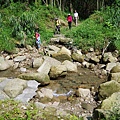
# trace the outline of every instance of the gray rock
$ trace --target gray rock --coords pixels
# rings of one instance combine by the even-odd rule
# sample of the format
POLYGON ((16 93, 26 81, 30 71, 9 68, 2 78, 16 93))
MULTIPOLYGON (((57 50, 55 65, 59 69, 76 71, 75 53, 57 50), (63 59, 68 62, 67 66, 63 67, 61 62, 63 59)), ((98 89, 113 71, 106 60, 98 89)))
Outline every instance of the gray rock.
POLYGON ((13 79, 4 78, 0 78, 3 80, 0 82, 0 90, 3 90, 7 83, 13 79))
POLYGON ((4 91, 9 97, 14 98, 18 95, 21 94, 25 87, 26 89, 27 85, 27 81, 17 78, 15 79, 13 79, 8 82, 5 86, 3 90, 4 90, 4 91))
POLYGON ((116 92, 120 92, 120 84, 114 80, 110 80, 112 81, 106 82, 100 85, 100 87, 98 91, 99 91, 99 97, 102 101, 103 100, 110 96, 114 93, 116 92))
POLYGON ((18 56, 14 58, 14 62, 20 62, 26 59, 26 56, 18 56))
POLYGON ((0 71, 6 70, 11 67, 10 66, 10 65, 8 60, 4 60, 4 58, 2 57, 0 57, 0 71))
POLYGON ((118 73, 110 73, 109 78, 109 80, 114 80, 118 82, 119 84, 120 82, 120 72, 116 72, 118 73))
POLYGON ((62 64, 66 66, 67 70, 67 71, 72 72, 77 72, 77 65, 71 62, 72 61, 65 60, 62 64))
POLYGON ((43 61, 43 58, 35 58, 33 61, 33 66, 34 68, 38 68, 42 65, 43 61))
POLYGON ((38 102, 35 102, 35 106, 40 109, 40 108, 43 109, 47 106, 46 105, 42 103, 38 102))
POLYGON ((23 73, 18 76, 18 77, 25 80, 35 80, 40 83, 42 84, 40 85, 45 85, 50 83, 50 79, 48 75, 47 74, 39 73, 23 73))
POLYGON ((34 80, 30 80, 28 81, 27 82, 27 88, 24 89, 22 93, 23 94, 18 95, 15 99, 16 100, 18 100, 25 103, 29 102, 29 100, 33 98, 36 94, 36 92, 38 88, 38 85, 41 83, 39 83, 34 80))
POLYGON ((72 61, 71 60, 71 54, 70 50, 69 50, 65 47, 63 47, 60 49, 61 50, 56 53, 52 54, 52 57, 62 62, 66 60, 72 61))
POLYGON ((42 65, 37 69, 37 73, 38 71, 39 73, 48 75, 48 74, 50 70, 51 64, 50 66, 49 62, 44 61, 42 65))
POLYGON ((120 118, 119 116, 120 114, 120 92, 116 92, 114 93, 109 97, 107 99, 103 100, 102 104, 100 105, 101 107, 100 108, 96 108, 93 114, 93 116, 94 120, 99 119, 97 118, 101 119, 105 119, 110 120, 110 118, 115 118, 116 120, 120 118))
POLYGON ((64 76, 67 75, 67 67, 64 65, 59 65, 57 66, 52 66, 49 73, 50 78, 54 78, 54 79, 60 76, 64 76))
POLYGON ((82 108, 88 110, 89 111, 93 111, 94 107, 93 105, 85 102, 81 102, 81 104, 82 108))
POLYGON ((6 93, 1 90, 0 91, 0 100, 9 99, 9 96, 5 94, 6 93))

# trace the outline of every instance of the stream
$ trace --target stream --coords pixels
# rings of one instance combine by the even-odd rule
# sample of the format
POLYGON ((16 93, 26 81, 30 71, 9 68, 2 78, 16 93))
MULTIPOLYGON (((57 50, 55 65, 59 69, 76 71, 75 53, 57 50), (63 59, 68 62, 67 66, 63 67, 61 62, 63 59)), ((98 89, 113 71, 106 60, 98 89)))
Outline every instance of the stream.
MULTIPOLYGON (((47 86, 43 86, 51 89, 54 91, 55 91, 60 94, 69 92, 71 90, 76 90, 76 89, 81 87, 82 88, 86 88, 91 89, 93 86, 96 93, 98 89, 100 84, 106 81, 107 79, 107 77, 105 76, 102 78, 100 78, 96 75, 95 75, 94 71, 91 70, 87 68, 78 67, 78 72, 76 73, 70 72, 64 77, 60 77, 57 79, 52 80, 51 78, 51 83, 47 86)), ((7 69, 9 70, 1 71, 0 72, 0 77, 14 78, 18 76, 20 74, 21 74, 19 70, 20 69, 15 70, 7 69)), ((29 70, 31 70, 35 72, 36 70, 37 69, 29 68, 29 70)), ((43 87, 42 85, 40 88, 43 87)))

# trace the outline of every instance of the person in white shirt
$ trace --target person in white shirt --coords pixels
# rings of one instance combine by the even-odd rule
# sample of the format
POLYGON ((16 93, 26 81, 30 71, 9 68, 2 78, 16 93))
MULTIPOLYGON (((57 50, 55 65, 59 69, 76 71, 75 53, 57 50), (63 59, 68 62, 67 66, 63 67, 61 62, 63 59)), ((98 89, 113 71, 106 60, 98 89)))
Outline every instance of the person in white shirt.
POLYGON ((75 9, 74 16, 74 20, 76 27, 78 22, 79 17, 77 11, 75 9))

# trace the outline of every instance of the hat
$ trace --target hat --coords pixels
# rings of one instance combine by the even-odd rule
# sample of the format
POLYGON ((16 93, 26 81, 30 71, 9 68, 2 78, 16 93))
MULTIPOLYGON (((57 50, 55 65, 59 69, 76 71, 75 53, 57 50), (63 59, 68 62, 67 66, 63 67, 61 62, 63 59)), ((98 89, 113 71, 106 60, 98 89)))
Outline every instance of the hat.
POLYGON ((70 15, 70 14, 71 13, 67 14, 70 15))

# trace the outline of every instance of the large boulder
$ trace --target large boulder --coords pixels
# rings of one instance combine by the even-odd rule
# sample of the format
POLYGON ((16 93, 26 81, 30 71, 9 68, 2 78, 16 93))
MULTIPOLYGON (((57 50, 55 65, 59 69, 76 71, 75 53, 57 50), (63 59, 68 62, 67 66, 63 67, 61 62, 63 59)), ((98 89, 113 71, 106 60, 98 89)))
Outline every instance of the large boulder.
POLYGON ((44 97, 47 97, 51 99, 53 98, 53 91, 50 89, 45 88, 41 88, 40 90, 41 94, 43 94, 44 97))
POLYGON ((106 65, 106 69, 109 73, 113 67, 116 66, 116 63, 115 63, 111 62, 113 63, 109 63, 106 65))
POLYGON ((18 56, 13 59, 15 63, 16 62, 20 62, 26 59, 26 56, 18 56))
POLYGON ((109 72, 114 73, 120 72, 120 64, 115 66, 111 69, 111 71, 109 72))
POLYGON ((118 82, 119 84, 120 82, 120 72, 116 72, 118 73, 110 73, 109 78, 109 80, 114 80, 118 82))
POLYGON ((49 62, 44 61, 42 65, 37 69, 38 72, 42 74, 43 73, 44 74, 48 74, 50 70, 51 66, 49 63, 49 62))
POLYGON ((38 72, 42 74, 43 73, 44 74, 48 74, 50 70, 51 66, 56 66, 61 64, 61 62, 53 58, 48 56, 44 56, 44 61, 42 65, 37 69, 38 72))
POLYGON ((6 93, 1 90, 0 91, 0 100, 9 99, 9 97, 6 93))
POLYGON ((51 79, 52 78, 54 79, 60 76, 64 76, 67 75, 67 67, 64 65, 59 65, 57 66, 53 66, 51 67, 49 75, 51 79))
POLYGON ((106 62, 117 62, 117 58, 115 56, 114 58, 111 52, 107 52, 105 53, 104 53, 103 57, 103 61, 106 62))
POLYGON ((98 56, 93 56, 95 57, 91 57, 90 60, 91 62, 95 63, 99 63, 100 62, 100 58, 99 60, 98 56))
POLYGON ((76 92, 76 95, 84 99, 88 99, 86 98, 90 99, 91 96, 90 91, 89 89, 79 88, 78 89, 76 92))
POLYGON ((77 72, 77 65, 71 62, 72 61, 65 60, 62 64, 66 66, 68 72, 77 72))
POLYGON ((113 117, 115 120, 119 120, 120 118, 120 92, 115 92, 117 93, 114 93, 109 97, 107 99, 103 100, 102 105, 101 103, 100 108, 95 109, 93 116, 94 120, 99 120, 97 119, 101 120, 102 119, 111 120, 113 117))
POLYGON ((33 61, 33 66, 34 68, 38 68, 42 65, 43 61, 43 60, 42 56, 41 58, 35 58, 33 61))
POLYGON ((23 90, 22 94, 20 94, 16 97, 13 99, 18 100, 22 102, 26 103, 34 97, 37 93, 36 92, 38 88, 38 84, 39 85, 41 84, 34 80, 31 80, 27 81, 27 87, 23 90))
POLYGON ((57 53, 60 49, 59 47, 52 45, 48 45, 48 47, 51 51, 52 50, 57 53))
POLYGON ((52 54, 52 57, 62 62, 66 60, 72 61, 71 60, 71 54, 70 49, 69 51, 66 47, 62 47, 61 50, 56 53, 52 54))
POLYGON ((62 63, 58 60, 54 58, 48 56, 44 56, 44 61, 49 63, 51 67, 52 66, 56 66, 61 64, 62 63))
POLYGON ((39 73, 23 73, 18 76, 18 77, 25 80, 35 80, 40 83, 42 84, 40 85, 45 85, 50 83, 50 79, 48 75, 47 74, 39 73))
POLYGON ((101 84, 98 91, 99 91, 99 97, 101 100, 105 99, 110 96, 114 93, 116 92, 120 92, 120 84, 114 80, 111 80, 111 81, 103 83, 104 84, 101 84))
POLYGON ((72 59, 75 61, 82 63, 84 60, 84 56, 78 53, 75 53, 75 51, 72 55, 72 59))
POLYGON ((4 91, 10 98, 14 98, 18 95, 22 93, 22 92, 27 86, 27 81, 17 78, 10 80, 5 86, 3 90, 4 90, 4 91))
POLYGON ((9 60, 5 60, 4 57, 0 57, 0 71, 6 70, 12 66, 13 66, 13 62, 9 60))
POLYGON ((65 44, 69 44, 73 42, 73 39, 69 38, 67 38, 61 37, 59 40, 60 43, 65 44))

